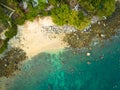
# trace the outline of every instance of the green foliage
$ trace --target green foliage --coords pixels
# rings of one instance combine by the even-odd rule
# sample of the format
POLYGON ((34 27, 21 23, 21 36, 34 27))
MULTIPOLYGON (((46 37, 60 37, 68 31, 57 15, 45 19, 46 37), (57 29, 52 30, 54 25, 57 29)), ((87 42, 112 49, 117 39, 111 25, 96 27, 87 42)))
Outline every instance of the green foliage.
POLYGON ((17 26, 13 24, 15 23, 12 23, 12 27, 7 31, 5 32, 5 36, 9 39, 10 39, 17 34, 17 26))
POLYGON ((0 23, 6 24, 6 23, 8 19, 7 15, 5 15, 5 14, 2 7, 0 7, 0 23))
POLYGON ((21 25, 25 22, 25 17, 21 18, 23 17, 17 17, 19 18, 15 18, 17 19, 12 21, 15 21, 16 24, 21 25))
POLYGON ((2 53, 7 49, 8 41, 10 40, 7 39, 3 41, 3 44, 1 48, 0 49, 0 53, 2 53))
MULTIPOLYGON (((93 5, 95 4, 91 4, 93 3, 91 1, 93 0, 79 0, 80 5, 84 8, 89 12, 94 12, 95 8, 93 5)), ((94 1, 94 3, 95 3, 95 2, 94 1)))
POLYGON ((69 22, 70 25, 72 25, 81 30, 88 26, 90 23, 90 19, 84 16, 82 12, 72 11, 71 12, 69 22))
POLYGON ((103 8, 98 10, 97 14, 100 16, 110 16, 115 10, 115 0, 107 0, 109 1, 105 1, 103 5, 103 8))
POLYGON ((81 6, 89 12, 93 14, 93 15, 96 14, 101 17, 102 16, 109 16, 114 12, 115 8, 115 0, 78 0, 81 6))
POLYGON ((90 25, 90 19, 86 17, 85 17, 83 21, 82 21, 78 27, 78 29, 82 30, 89 25, 90 25))
POLYGON ((38 0, 39 3, 46 3, 46 0, 38 0))
POLYGON ((37 8, 33 8, 32 6, 29 6, 29 8, 28 12, 24 14, 25 16, 24 15, 25 20, 32 20, 38 15, 38 11, 37 8))
POLYGON ((61 5, 66 3, 67 0, 49 0, 49 3, 52 5, 56 6, 61 4, 61 5))
POLYGON ((7 37, 4 41, 2 47, 0 49, 0 53, 4 52, 7 48, 8 42, 11 38, 17 34, 17 28, 15 24, 13 22, 12 24, 13 28, 12 26, 6 33, 5 31, 5 36, 7 37))
POLYGON ((90 20, 84 16, 82 12, 79 12, 74 10, 70 10, 69 6, 65 4, 63 4, 59 9, 59 7, 55 9, 53 9, 51 15, 53 19, 54 22, 58 25, 62 25, 67 24, 75 27, 79 29, 83 29, 84 28, 88 25, 90 24, 90 20))
POLYGON ((56 24, 61 25, 67 24, 69 19, 70 9, 68 6, 69 5, 63 4, 59 9, 59 7, 52 10, 52 12, 51 12, 53 20, 56 24))
POLYGON ((55 7, 58 3, 58 1, 57 0, 49 0, 50 4, 54 5, 55 7))
POLYGON ((6 38, 7 37, 3 42, 3 44, 1 48, 0 49, 0 53, 4 52, 7 48, 8 42, 11 38, 17 34, 17 29, 16 25, 12 25, 14 26, 10 28, 5 34, 6 38))
POLYGON ((39 3, 36 9, 40 11, 41 10, 43 10, 47 7, 46 0, 38 0, 39 3))
POLYGON ((80 13, 76 11, 71 11, 70 15, 69 16, 69 24, 74 26, 79 27, 80 23, 82 22, 84 17, 83 14, 84 13, 80 13))

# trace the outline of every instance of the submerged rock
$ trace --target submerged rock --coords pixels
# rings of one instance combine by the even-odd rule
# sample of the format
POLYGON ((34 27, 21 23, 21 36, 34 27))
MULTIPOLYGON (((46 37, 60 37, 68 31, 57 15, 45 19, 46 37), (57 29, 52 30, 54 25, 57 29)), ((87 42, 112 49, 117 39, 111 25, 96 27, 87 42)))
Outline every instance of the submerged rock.
POLYGON ((89 56, 92 54, 88 52, 86 55, 89 56))

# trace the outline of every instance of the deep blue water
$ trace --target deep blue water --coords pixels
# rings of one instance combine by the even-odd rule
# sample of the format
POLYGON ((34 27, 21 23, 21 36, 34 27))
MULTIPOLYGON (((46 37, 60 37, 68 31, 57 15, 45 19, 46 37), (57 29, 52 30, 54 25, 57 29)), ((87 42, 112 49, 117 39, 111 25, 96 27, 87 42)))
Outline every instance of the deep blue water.
POLYGON ((21 71, 22 70, 20 74, 14 77, 14 79, 10 83, 7 88, 9 89, 7 90, 120 90, 120 36, 116 36, 111 39, 104 42, 103 45, 97 44, 96 46, 92 46, 92 50, 83 49, 81 50, 66 49, 58 53, 41 53, 33 58, 31 58, 35 60, 28 61, 21 67, 21 71), (90 52, 91 54, 90 56, 86 56, 86 52, 90 52))

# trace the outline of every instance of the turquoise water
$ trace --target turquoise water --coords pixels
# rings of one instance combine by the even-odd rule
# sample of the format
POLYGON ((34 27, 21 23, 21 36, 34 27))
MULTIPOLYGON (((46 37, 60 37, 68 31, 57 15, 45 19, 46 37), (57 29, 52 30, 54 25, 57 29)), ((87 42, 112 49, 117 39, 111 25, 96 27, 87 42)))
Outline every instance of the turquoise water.
POLYGON ((92 47, 92 50, 83 49, 81 50, 66 49, 60 52, 55 54, 56 53, 49 54, 51 53, 41 53, 33 58, 29 61, 24 64, 21 68, 21 73, 14 77, 12 81, 8 86, 7 89, 10 90, 120 90, 120 36, 116 36, 109 40, 105 41, 103 45, 97 45, 92 47), (89 52, 92 54, 90 56, 86 56, 86 53, 89 52))

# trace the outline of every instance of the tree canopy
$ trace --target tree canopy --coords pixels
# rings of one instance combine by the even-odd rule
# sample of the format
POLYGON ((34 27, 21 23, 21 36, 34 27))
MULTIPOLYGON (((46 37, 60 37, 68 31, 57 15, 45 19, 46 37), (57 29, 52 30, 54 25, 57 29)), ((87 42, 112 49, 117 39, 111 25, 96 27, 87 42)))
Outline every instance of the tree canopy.
POLYGON ((115 0, 78 0, 80 5, 89 12, 93 14, 94 16, 94 14, 100 16, 109 16, 114 12, 115 8, 115 0))
POLYGON ((52 10, 51 15, 53 19, 54 22, 59 25, 64 25, 65 24, 73 26, 79 29, 83 29, 83 27, 88 25, 90 22, 89 18, 85 17, 83 14, 83 12, 79 12, 74 10, 71 10, 69 6, 66 4, 62 4, 61 6, 56 8, 52 10), (83 24, 84 21, 84 26, 83 24))

